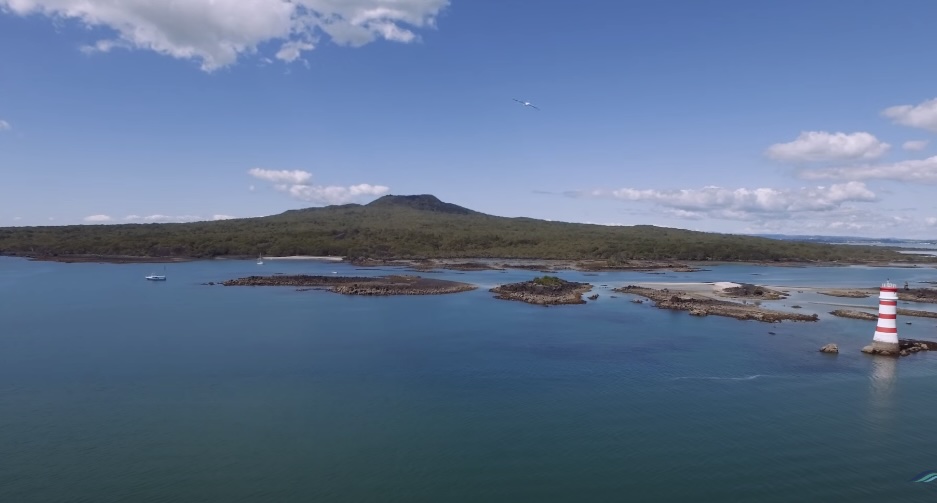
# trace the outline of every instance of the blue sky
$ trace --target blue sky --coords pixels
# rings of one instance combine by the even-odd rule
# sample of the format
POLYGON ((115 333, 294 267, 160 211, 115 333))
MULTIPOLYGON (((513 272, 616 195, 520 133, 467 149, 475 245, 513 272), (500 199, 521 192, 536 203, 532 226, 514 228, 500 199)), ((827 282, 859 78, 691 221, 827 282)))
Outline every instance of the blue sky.
POLYGON ((937 3, 927 0, 898 0, 891 2, 611 1, 425 0, 190 0, 182 5, 161 0, 0 0, 0 226, 183 220, 269 215, 293 208, 348 202, 365 203, 382 194, 426 194, 491 214, 610 224, 652 224, 711 231, 918 237, 937 238, 937 100, 932 29, 937 3), (541 111, 523 107, 511 98, 531 100, 541 111))

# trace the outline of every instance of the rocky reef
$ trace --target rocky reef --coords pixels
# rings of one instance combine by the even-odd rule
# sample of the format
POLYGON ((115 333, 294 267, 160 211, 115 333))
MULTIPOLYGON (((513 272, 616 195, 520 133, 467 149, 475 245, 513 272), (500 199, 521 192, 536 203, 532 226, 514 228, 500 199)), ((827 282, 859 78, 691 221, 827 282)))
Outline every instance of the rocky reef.
POLYGON ((867 298, 871 296, 875 293, 873 290, 823 290, 816 292, 822 295, 844 298, 867 298))
MULTIPOLYGON (((840 309, 830 312, 830 314, 839 317, 857 319, 867 321, 877 321, 878 318, 877 313, 863 311, 840 309)), ((898 308, 896 313, 900 316, 920 317, 929 318, 937 318, 937 312, 931 311, 905 309, 903 308, 898 308)))
POLYGON ((923 303, 937 303, 937 289, 927 288, 910 288, 908 289, 899 289, 898 294, 899 300, 904 301, 923 303))
POLYGON ((322 289, 348 295, 384 296, 395 295, 431 295, 457 293, 473 290, 478 287, 466 283, 444 280, 423 278, 419 276, 394 275, 378 277, 315 276, 310 275, 278 275, 274 276, 253 276, 225 281, 223 286, 286 286, 304 290, 322 289))
POLYGON ((688 311, 690 315, 699 316, 715 315, 729 317, 741 320, 752 320, 773 323, 787 320, 792 321, 818 321, 818 316, 814 314, 809 315, 764 309, 754 304, 745 304, 697 296, 684 292, 675 292, 668 289, 656 289, 631 285, 613 290, 617 292, 645 297, 655 302, 658 308, 665 309, 688 311))
POLYGON ((738 286, 726 288, 721 291, 721 294, 727 297, 758 300, 778 300, 787 298, 788 294, 784 292, 757 285, 743 283, 738 286))
POLYGON ((925 351, 930 351, 937 350, 937 342, 909 339, 899 339, 898 352, 880 349, 872 345, 865 346, 861 351, 867 354, 886 356, 908 356, 914 353, 925 351))
POLYGON ((855 319, 867 321, 877 321, 877 315, 869 312, 862 311, 850 310, 839 309, 829 312, 833 315, 839 317, 855 319))
POLYGON ((831 343, 826 345, 819 349, 819 352, 827 353, 832 354, 838 354, 839 350, 837 344, 833 343, 831 343))
POLYGON ((569 304, 583 304, 587 302, 581 296, 592 289, 592 285, 587 283, 570 282, 553 276, 543 276, 530 281, 503 285, 490 289, 490 292, 497 294, 495 298, 505 300, 519 301, 542 306, 569 304))

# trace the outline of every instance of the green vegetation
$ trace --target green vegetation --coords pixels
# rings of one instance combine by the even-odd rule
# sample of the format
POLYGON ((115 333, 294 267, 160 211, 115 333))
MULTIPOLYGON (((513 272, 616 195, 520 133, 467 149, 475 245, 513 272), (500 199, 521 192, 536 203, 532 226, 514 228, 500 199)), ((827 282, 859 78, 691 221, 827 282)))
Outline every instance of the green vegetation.
POLYGON ((533 282, 539 285, 551 287, 554 286, 559 286, 565 282, 559 278, 555 276, 543 276, 543 277, 534 278, 533 282))
POLYGON ((252 257, 260 253, 271 256, 306 255, 387 258, 481 258, 592 259, 606 260, 612 265, 635 259, 701 261, 840 261, 859 262, 888 260, 905 261, 918 260, 881 247, 819 244, 743 236, 707 233, 643 225, 619 227, 545 221, 528 218, 506 218, 479 213, 427 196, 386 196, 367 205, 347 205, 295 210, 267 217, 181 224, 146 224, 0 228, 0 254, 39 256, 87 255, 204 258, 229 256, 252 257))

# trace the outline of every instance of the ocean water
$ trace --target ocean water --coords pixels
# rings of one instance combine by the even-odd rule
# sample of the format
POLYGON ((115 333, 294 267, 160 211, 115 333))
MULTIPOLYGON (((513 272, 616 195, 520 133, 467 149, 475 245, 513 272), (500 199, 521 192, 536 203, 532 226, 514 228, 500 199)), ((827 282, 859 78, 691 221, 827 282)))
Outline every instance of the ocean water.
MULTIPOLYGON (((775 268, 728 264, 697 273, 560 273, 565 278, 592 282, 601 298, 586 305, 545 308, 492 299, 486 287, 536 276, 530 271, 445 272, 436 275, 483 285, 478 291, 444 296, 368 298, 286 288, 242 288, 200 285, 261 272, 381 275, 391 270, 356 270, 349 265, 306 262, 209 261, 167 265, 165 283, 146 282, 143 276, 164 266, 43 263, 0 257, 0 502, 28 503, 187 502, 655 502, 912 502, 937 500, 937 483, 911 483, 910 477, 937 466, 937 440, 929 433, 937 420, 937 354, 918 354, 898 360, 870 357, 858 351, 871 340, 874 323, 833 318, 821 302, 875 305, 876 299, 838 299, 798 293, 776 305, 798 303, 822 316, 819 323, 766 324, 714 317, 698 318, 612 297, 608 288, 647 281, 736 281, 789 286, 876 286, 887 277, 899 283, 937 280, 937 269, 835 268, 775 268), (819 354, 816 349, 828 342, 839 343, 840 355, 819 354)), ((899 320, 900 336, 937 339, 937 320, 899 320)))

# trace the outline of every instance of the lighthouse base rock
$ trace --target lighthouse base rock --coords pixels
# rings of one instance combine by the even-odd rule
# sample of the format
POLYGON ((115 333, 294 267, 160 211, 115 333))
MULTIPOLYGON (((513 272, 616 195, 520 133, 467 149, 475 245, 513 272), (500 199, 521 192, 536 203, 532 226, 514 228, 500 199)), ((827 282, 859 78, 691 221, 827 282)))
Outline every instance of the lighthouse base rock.
POLYGON ((865 346, 862 350, 862 353, 886 356, 907 356, 913 353, 922 351, 937 350, 937 342, 907 339, 901 339, 898 344, 890 343, 883 343, 879 341, 874 341, 872 345, 865 346))

